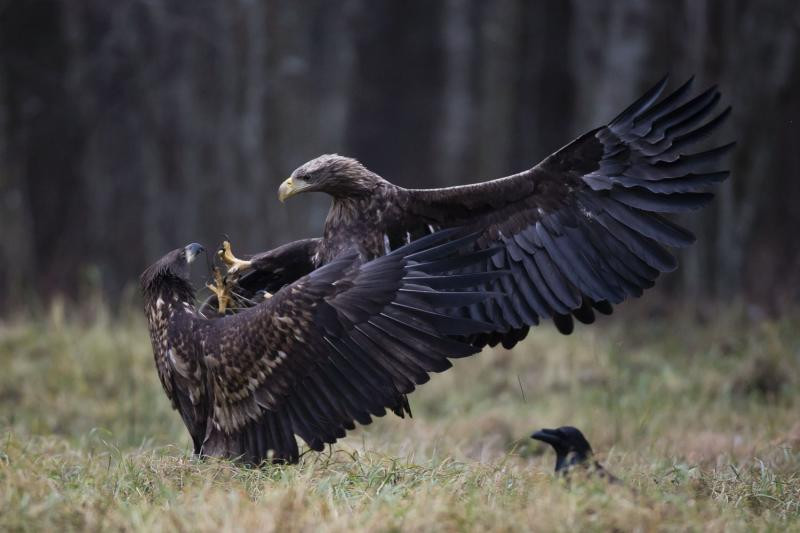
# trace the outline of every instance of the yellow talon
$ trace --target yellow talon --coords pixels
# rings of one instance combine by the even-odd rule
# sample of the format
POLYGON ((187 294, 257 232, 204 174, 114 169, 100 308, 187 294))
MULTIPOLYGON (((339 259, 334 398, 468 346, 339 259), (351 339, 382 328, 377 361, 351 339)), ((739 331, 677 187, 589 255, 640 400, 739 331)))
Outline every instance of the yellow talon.
POLYGON ((217 253, 220 258, 228 267, 228 274, 234 274, 247 269, 251 267, 251 261, 242 260, 235 257, 232 252, 230 243, 227 240, 222 243, 221 248, 217 253))
POLYGON ((214 284, 207 284, 206 286, 217 296, 218 302, 218 312, 223 315, 225 314, 226 310, 232 301, 228 287, 219 269, 215 267, 213 271, 214 284))

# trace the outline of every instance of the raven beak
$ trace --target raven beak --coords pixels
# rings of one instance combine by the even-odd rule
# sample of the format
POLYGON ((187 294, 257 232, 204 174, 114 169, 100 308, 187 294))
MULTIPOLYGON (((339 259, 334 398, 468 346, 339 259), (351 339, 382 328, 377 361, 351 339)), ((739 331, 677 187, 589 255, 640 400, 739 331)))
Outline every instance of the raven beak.
POLYGON ((295 181, 291 176, 281 184, 278 191, 278 196, 280 201, 283 202, 288 198, 297 194, 309 187, 309 184, 302 180, 295 181))
POLYGON ((187 264, 191 264, 199 254, 205 250, 203 246, 197 243, 191 243, 185 247, 186 257, 187 264))
POLYGON ((531 439, 539 440, 554 446, 562 440, 558 436, 555 430, 551 429, 542 429, 537 431, 531 435, 531 439))

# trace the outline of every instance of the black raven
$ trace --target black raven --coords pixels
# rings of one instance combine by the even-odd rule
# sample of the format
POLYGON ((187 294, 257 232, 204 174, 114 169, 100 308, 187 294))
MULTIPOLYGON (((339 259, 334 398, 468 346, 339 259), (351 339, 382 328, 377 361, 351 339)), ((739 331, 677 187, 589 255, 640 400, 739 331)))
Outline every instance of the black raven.
POLYGON ((575 468, 582 468, 591 474, 595 474, 612 482, 616 483, 620 480, 607 471, 600 463, 593 459, 593 452, 591 446, 580 430, 571 426, 563 426, 556 429, 542 429, 532 434, 531 438, 550 444, 556 452, 555 472, 565 476, 575 468))

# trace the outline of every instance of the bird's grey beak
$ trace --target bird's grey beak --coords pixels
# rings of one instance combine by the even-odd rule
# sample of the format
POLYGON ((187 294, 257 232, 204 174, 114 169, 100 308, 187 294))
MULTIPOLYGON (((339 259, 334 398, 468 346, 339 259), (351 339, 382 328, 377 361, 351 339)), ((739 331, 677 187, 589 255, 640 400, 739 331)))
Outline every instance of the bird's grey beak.
POLYGON ((197 243, 191 243, 185 247, 186 256, 187 264, 191 264, 199 254, 205 250, 203 246, 197 243))
POLYGON ((279 201, 283 202, 288 198, 297 194, 308 188, 310 186, 306 181, 289 177, 280 186, 278 192, 279 201))
POLYGON ((559 443, 561 439, 556 434, 555 430, 551 429, 542 429, 537 431, 531 435, 531 439, 539 440, 552 445, 559 443))

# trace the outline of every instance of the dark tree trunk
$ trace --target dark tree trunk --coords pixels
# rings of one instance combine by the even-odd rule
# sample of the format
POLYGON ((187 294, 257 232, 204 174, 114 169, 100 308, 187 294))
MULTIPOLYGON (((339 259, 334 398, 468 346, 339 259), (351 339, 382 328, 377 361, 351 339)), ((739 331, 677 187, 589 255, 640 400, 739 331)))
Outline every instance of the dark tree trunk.
POLYGON ((299 164, 323 152, 353 155, 387 178, 405 186, 439 186, 471 182, 525 169, 583 132, 607 121, 666 72, 672 72, 675 83, 695 72, 699 88, 718 81, 724 100, 734 106, 733 118, 713 143, 735 138, 740 142, 731 160, 734 173, 710 209, 682 218, 698 235, 698 244, 681 254, 682 270, 659 285, 677 296, 746 297, 771 304, 797 301, 800 284, 800 247, 795 245, 800 213, 795 204, 800 192, 800 151, 796 149, 800 111, 800 4, 786 0, 650 2, 484 0, 298 2, 249 0, 178 2, 163 0, 112 2, 44 0, 3 3, 0 11, 0 304, 5 311, 37 293, 44 302, 59 292, 80 300, 94 290, 116 299, 123 287, 133 283, 146 264, 167 250, 194 240, 212 245, 228 234, 238 253, 255 252, 289 240, 318 234, 330 201, 312 194, 282 205, 276 201, 276 186, 299 164))

